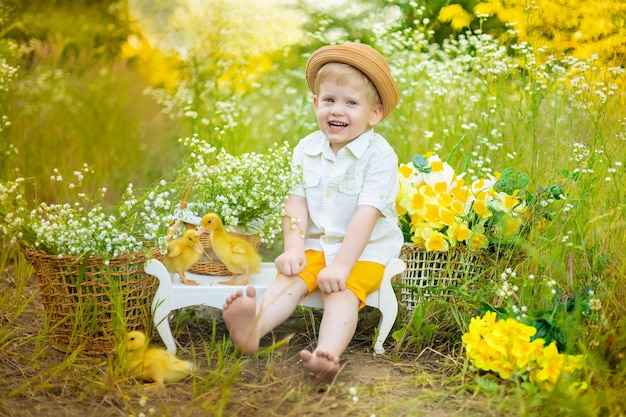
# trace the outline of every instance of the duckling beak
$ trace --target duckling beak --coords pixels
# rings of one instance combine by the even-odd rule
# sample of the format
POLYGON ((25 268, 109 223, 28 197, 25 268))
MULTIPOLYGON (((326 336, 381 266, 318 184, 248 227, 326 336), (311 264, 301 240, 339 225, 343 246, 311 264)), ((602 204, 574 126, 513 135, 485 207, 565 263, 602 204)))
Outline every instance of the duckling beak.
POLYGON ((203 248, 201 244, 201 243, 197 242, 199 243, 194 244, 193 247, 196 252, 200 254, 203 254, 203 248))
POLYGON ((206 229, 205 228, 201 226, 197 231, 196 230, 195 236, 199 236, 205 233, 206 233, 206 229))

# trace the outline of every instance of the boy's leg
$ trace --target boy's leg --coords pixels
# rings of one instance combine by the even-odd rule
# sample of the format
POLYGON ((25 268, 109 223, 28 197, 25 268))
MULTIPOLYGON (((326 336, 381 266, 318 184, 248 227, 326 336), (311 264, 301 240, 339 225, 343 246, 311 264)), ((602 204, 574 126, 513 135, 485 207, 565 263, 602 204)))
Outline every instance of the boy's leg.
POLYGON ((266 334, 290 317, 302 297, 308 293, 308 288, 302 279, 298 276, 288 277, 279 274, 265 292, 257 303, 256 298, 256 289, 252 286, 248 286, 245 290, 245 297, 243 291, 238 291, 227 298, 223 308, 223 316, 225 323, 236 346, 248 355, 255 353, 258 348, 260 339, 266 334))
POLYGON ((312 352, 304 350, 300 354, 306 369, 314 375, 313 383, 331 383, 340 370, 339 359, 354 336, 358 320, 359 300, 350 289, 328 294, 324 294, 324 307, 322 319, 320 324, 317 348, 312 352))

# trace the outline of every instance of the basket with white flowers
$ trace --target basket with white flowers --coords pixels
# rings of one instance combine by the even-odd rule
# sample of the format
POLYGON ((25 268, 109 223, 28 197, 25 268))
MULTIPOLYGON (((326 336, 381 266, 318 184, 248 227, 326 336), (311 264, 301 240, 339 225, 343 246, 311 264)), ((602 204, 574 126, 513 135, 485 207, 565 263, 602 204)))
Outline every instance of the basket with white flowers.
POLYGON ((400 164, 398 174, 400 189, 396 203, 400 224, 405 240, 401 254, 407 265, 403 278, 402 293, 403 302, 411 311, 416 303, 416 289, 426 290, 426 294, 438 292, 448 297, 456 287, 468 277, 476 273, 485 249, 491 246, 514 243, 521 229, 526 209, 525 195, 521 192, 529 182, 529 176, 509 168, 498 174, 466 183, 465 173, 457 174, 449 164, 434 153, 415 155, 409 163, 400 164))
MULTIPOLYGON (((261 242, 271 246, 282 229, 282 220, 284 216, 284 205, 289 191, 298 180, 291 168, 291 159, 292 149, 288 143, 276 144, 262 153, 250 152, 235 156, 224 149, 219 150, 206 141, 196 135, 179 140, 189 151, 189 158, 179 171, 178 183, 185 185, 176 216, 189 226, 198 226, 203 214, 214 213, 219 215, 227 231, 234 233, 247 240, 257 248, 261 242)), ((218 258, 212 254, 209 234, 203 234, 200 239, 205 250, 202 259, 192 266, 191 272, 212 275, 229 275, 228 271, 218 258)))
POLYGON ((52 203, 28 200, 34 180, 21 178, 0 183, 0 239, 8 244, 20 245, 37 278, 50 332, 52 345, 62 350, 80 350, 89 354, 100 354, 112 351, 117 343, 116 335, 134 329, 150 330, 151 325, 150 305, 158 284, 157 280, 143 271, 147 259, 160 253, 165 247, 165 231, 171 216, 170 192, 164 182, 143 197, 137 196, 130 184, 121 202, 113 207, 104 203, 106 190, 101 188, 95 197, 87 195, 82 189, 84 176, 92 171, 85 165, 67 180, 56 170, 51 176, 52 185, 67 187, 76 193, 72 202, 52 203))

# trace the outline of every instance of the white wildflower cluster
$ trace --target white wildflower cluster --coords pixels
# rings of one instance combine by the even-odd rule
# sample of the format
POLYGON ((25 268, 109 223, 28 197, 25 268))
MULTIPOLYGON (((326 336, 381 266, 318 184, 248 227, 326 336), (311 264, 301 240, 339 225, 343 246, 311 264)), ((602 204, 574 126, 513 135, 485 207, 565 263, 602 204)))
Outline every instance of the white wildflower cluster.
POLYGON ((501 287, 497 291, 498 296, 506 299, 511 297, 518 291, 519 287, 509 281, 509 278, 517 278, 516 272, 511 269, 512 268, 508 268, 503 272, 502 272, 500 276, 501 280, 501 287))
POLYGON ((499 299, 498 307, 494 307, 486 303, 482 303, 487 310, 497 312, 500 317, 509 317, 526 324, 534 326, 539 322, 545 322, 547 317, 553 317, 557 314, 574 314, 577 309, 572 309, 575 303, 579 308, 583 317, 600 324, 605 320, 602 314, 602 301, 595 296, 594 290, 595 285, 587 286, 581 290, 570 289, 566 292, 559 282, 554 278, 547 276, 538 279, 532 274, 524 275, 518 274, 511 268, 506 268, 500 275, 499 283, 496 289, 496 295, 499 299))
MULTIPOLYGON (((11 242, 33 247, 43 252, 61 257, 88 254, 99 255, 106 259, 114 258, 126 253, 159 248, 163 250, 166 244, 163 231, 171 220, 172 207, 169 198, 172 192, 167 190, 165 182, 138 199, 134 194, 130 184, 120 204, 114 207, 105 207, 101 202, 106 192, 105 188, 100 188, 98 198, 92 198, 79 190, 85 174, 92 171, 86 164, 81 170, 72 172, 75 182, 64 183, 69 188, 76 191, 75 201, 63 203, 34 202, 34 207, 25 200, 26 187, 29 182, 22 178, 0 184, 0 237, 5 237, 11 242)), ((63 182, 63 176, 56 168, 51 176, 52 182, 63 182)))
POLYGON ((284 205, 289 191, 297 182, 296 174, 291 170, 291 146, 286 142, 281 145, 276 144, 264 153, 246 153, 236 156, 222 150, 218 152, 205 141, 195 136, 180 141, 191 150, 191 157, 186 165, 180 170, 182 179, 190 184, 188 200, 188 207, 195 215, 200 216, 210 212, 218 214, 228 229, 258 234, 262 242, 271 244, 276 236, 282 229, 282 219, 284 215, 284 205))
POLYGON ((546 287, 550 289, 550 293, 554 295, 557 293, 557 288, 556 290, 557 282, 553 279, 549 279, 546 283, 546 287))
POLYGON ((541 291, 542 283, 551 295, 556 294, 557 281, 550 279, 546 279, 540 282, 535 282, 535 275, 520 276, 511 268, 507 268, 500 274, 500 286, 496 291, 497 295, 508 302, 508 310, 517 321, 526 321, 530 313, 528 305, 523 302, 524 299, 532 303, 536 301, 537 291, 541 291))

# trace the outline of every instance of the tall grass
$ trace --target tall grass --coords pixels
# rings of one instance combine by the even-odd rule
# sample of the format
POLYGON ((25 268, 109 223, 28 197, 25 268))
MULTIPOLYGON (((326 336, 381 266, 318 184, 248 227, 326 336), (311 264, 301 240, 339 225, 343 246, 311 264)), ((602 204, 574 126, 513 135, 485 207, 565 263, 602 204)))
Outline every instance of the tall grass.
MULTIPOLYGON (((624 179, 626 108, 622 71, 568 58, 543 57, 527 43, 506 49, 489 36, 479 33, 448 40, 440 47, 432 46, 429 33, 419 28, 410 31, 389 29, 379 36, 375 46, 387 56, 403 95, 399 108, 376 129, 388 139, 404 163, 414 154, 435 150, 456 168, 476 177, 511 167, 531 174, 530 191, 541 197, 529 222, 529 229, 515 251, 493 259, 465 292, 446 304, 436 299, 425 302, 412 345, 404 338, 393 348, 394 361, 413 363, 409 352, 431 350, 452 358, 446 382, 453 393, 484 395, 491 408, 515 415, 560 415, 619 416, 625 412, 620 389, 625 380, 626 318, 626 269, 623 257, 626 246, 624 179), (522 277, 535 276, 535 287, 523 287, 516 301, 530 309, 544 309, 554 302, 544 283, 554 281, 562 294, 570 294, 593 284, 602 319, 597 323, 581 317, 568 323, 572 350, 585 355, 587 366, 577 377, 588 384, 587 391, 574 394, 563 385, 550 392, 537 390, 520 380, 501 381, 490 375, 479 375, 464 361, 461 337, 481 300, 504 306, 506 301, 497 292, 502 272, 508 267, 522 277), (565 200, 544 197, 541 191, 556 184, 564 190, 565 200)), ((146 83, 122 60, 111 63, 80 61, 70 66, 55 58, 60 48, 53 42, 33 51, 40 63, 19 73, 2 94, 2 109, 11 123, 3 127, 2 179, 30 175, 39 181, 38 198, 49 201, 62 200, 68 196, 53 193, 45 184, 54 167, 67 173, 87 163, 95 170, 94 187, 109 187, 113 203, 129 181, 144 186, 175 169, 181 150, 175 139, 198 132, 234 153, 263 150, 274 142, 286 140, 294 144, 316 125, 304 79, 304 55, 289 56, 294 67, 284 68, 278 58, 272 71, 246 92, 211 98, 216 110, 203 109, 210 119, 201 122, 185 110, 186 97, 204 94, 202 82, 181 85, 176 92, 152 88, 145 94, 146 83)), ((12 360, 12 349, 31 341, 16 329, 14 319, 26 313, 36 294, 22 294, 31 272, 21 256, 5 244, 0 251, 0 263, 13 291, 0 296, 0 314, 11 318, 0 330, 0 346, 4 360, 12 360)), ((206 410, 221 414, 231 399, 230 392, 241 372, 240 359, 230 357, 232 346, 213 339, 201 352, 213 372, 193 380, 193 394, 206 410)), ((57 372, 81 369, 81 359, 73 357, 34 380, 14 389, 14 394, 29 390, 49 393, 59 381, 57 372)), ((27 374, 33 375, 45 350, 45 334, 37 336, 27 374)), ((409 408, 412 403, 408 399, 393 406, 409 408)), ((323 33, 314 33, 310 38, 325 41, 323 33)), ((403 317, 397 328, 416 318, 403 317)), ((99 379, 92 372, 83 383, 99 379)), ((127 399, 115 402, 121 409, 127 399)), ((106 377, 116 380, 118 372, 106 377)))

